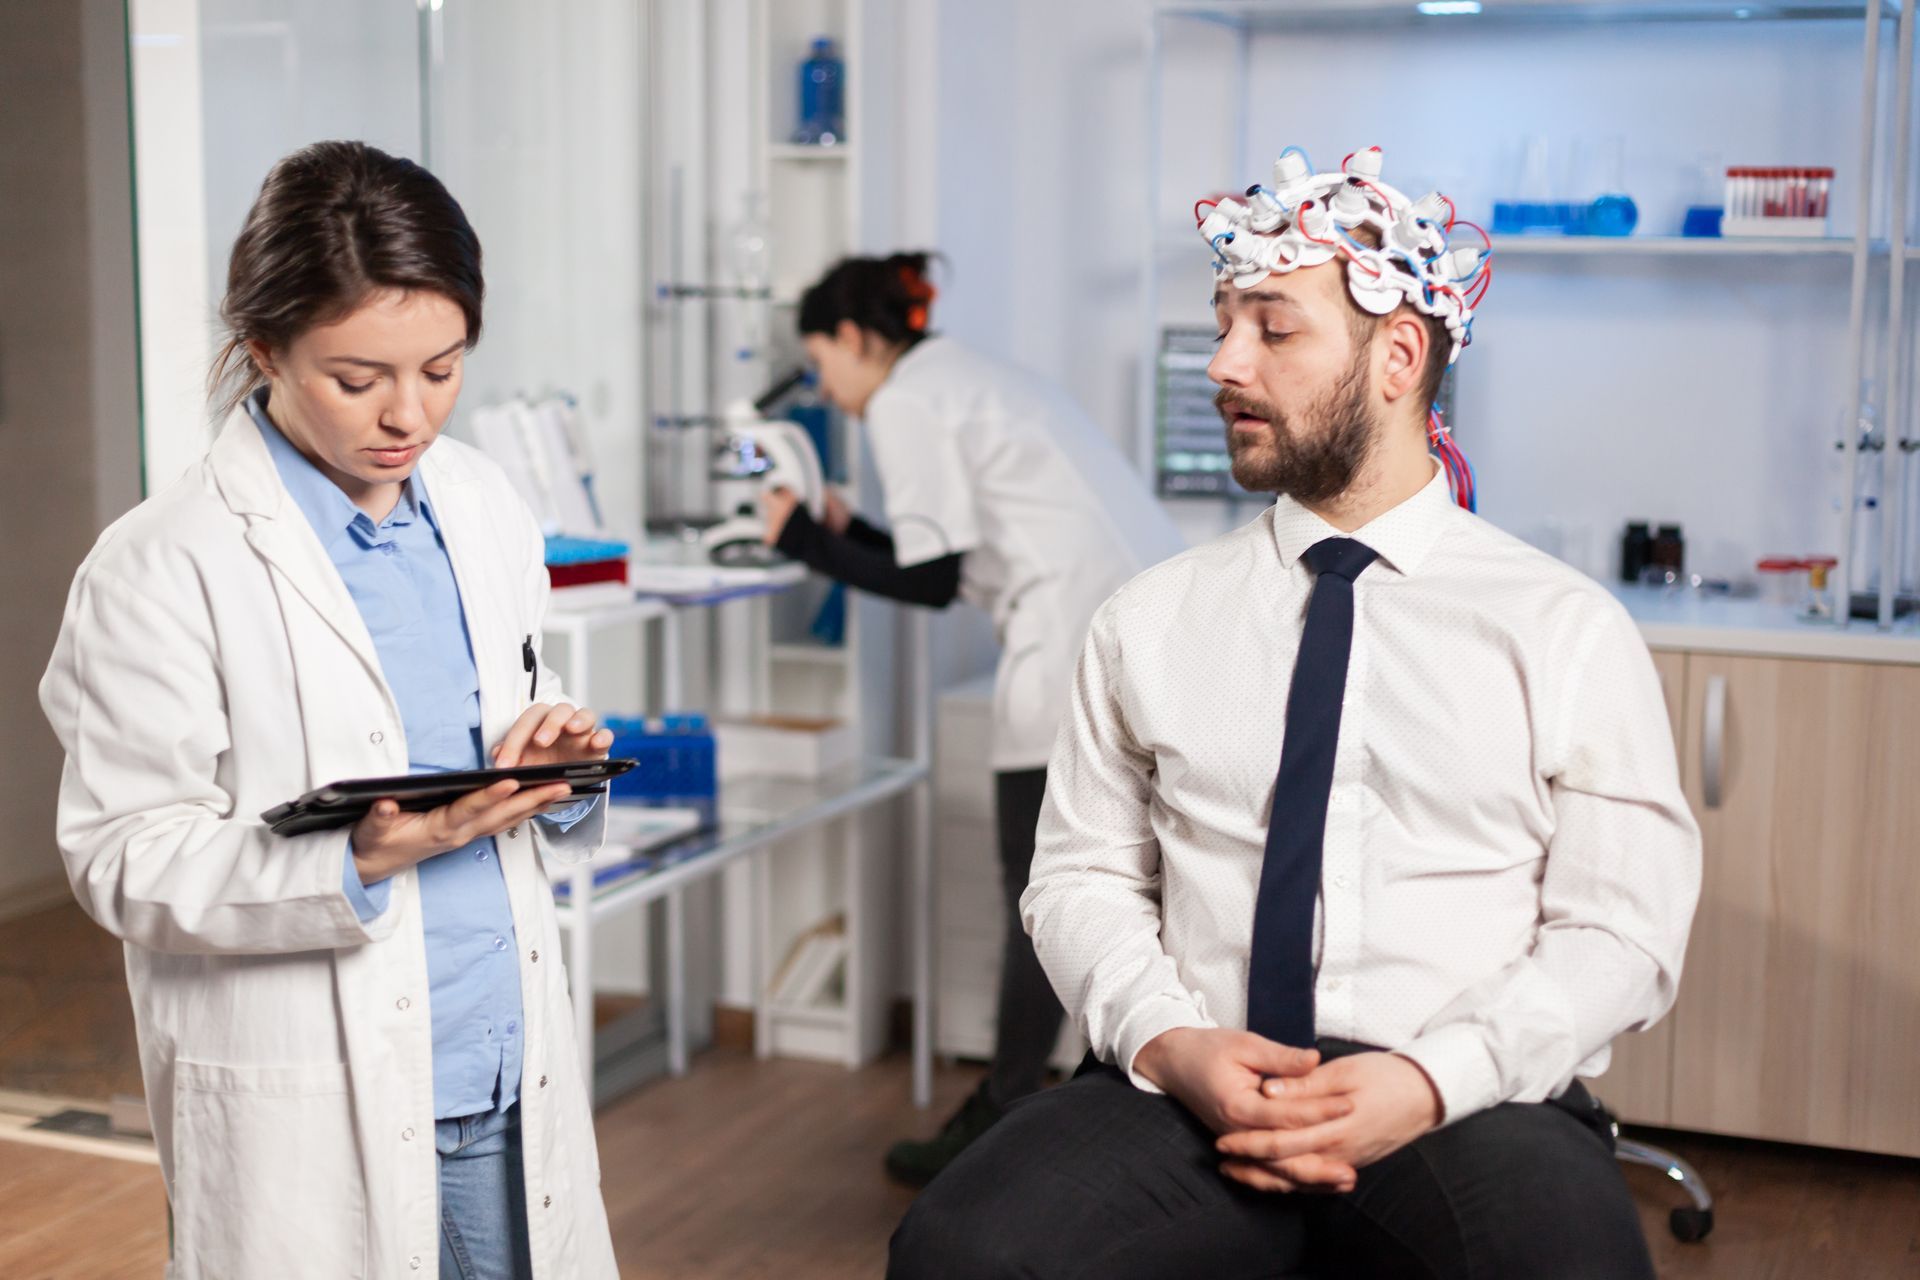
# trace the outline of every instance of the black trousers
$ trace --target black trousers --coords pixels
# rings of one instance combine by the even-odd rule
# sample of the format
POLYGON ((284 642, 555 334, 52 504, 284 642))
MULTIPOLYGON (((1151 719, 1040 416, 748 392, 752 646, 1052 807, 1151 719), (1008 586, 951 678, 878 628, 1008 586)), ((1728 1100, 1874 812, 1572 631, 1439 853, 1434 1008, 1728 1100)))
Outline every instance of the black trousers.
MULTIPOLYGON (((1262 1280, 1298 1277, 1338 1280, 1653 1280, 1645 1241, 1602 1118, 1579 1083, 1554 1103, 1501 1105, 1436 1131, 1360 1172, 1355 1191, 1344 1196, 1259 1193, 1221 1175, 1211 1133, 1174 1099, 1137 1090, 1118 1069, 1089 1061, 1072 1082, 1023 1100, 924 1190, 893 1237, 888 1275, 895 1280, 1185 1280, 1262 1280)), ((1324 1056, 1360 1049, 1322 1041, 1324 1056)))
POLYGON ((997 772, 995 776, 996 819, 1007 924, 997 1002, 997 1040, 988 1078, 988 1090, 994 1100, 1004 1106, 1041 1089, 1064 1014, 1061 1003, 1038 960, 1020 917, 1019 901, 1029 882, 1037 827, 1046 787, 1045 769, 997 772))

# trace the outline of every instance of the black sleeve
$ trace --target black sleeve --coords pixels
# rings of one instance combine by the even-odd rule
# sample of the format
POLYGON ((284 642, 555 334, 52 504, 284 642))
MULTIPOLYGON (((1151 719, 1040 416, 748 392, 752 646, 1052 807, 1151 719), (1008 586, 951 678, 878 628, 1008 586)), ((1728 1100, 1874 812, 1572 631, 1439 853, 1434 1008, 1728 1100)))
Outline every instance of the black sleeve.
POLYGON ((846 536, 835 535, 813 520, 806 507, 797 507, 782 531, 776 547, 785 555, 850 586, 906 603, 944 609, 958 597, 962 556, 956 553, 908 568, 901 568, 894 559, 891 537, 856 518, 846 536), (862 531, 856 537, 855 525, 862 531))
POLYGON ((858 515, 851 515, 845 535, 847 539, 861 546, 882 550, 891 555, 895 552, 895 543, 890 533, 873 525, 858 515))

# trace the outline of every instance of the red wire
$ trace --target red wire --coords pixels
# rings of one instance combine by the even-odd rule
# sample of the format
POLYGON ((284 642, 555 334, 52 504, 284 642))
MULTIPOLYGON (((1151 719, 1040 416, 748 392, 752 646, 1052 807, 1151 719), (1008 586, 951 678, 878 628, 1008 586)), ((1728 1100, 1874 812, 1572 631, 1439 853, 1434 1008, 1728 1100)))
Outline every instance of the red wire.
POLYGON ((1343 159, 1341 163, 1341 168, 1344 173, 1348 164, 1351 160, 1359 151, 1349 153, 1343 159))
POLYGON ((1490 251, 1492 250, 1491 238, 1485 230, 1477 224, 1466 220, 1457 220, 1457 225, 1465 226, 1473 230, 1480 235, 1486 248, 1490 251))
POLYGON ((1397 217, 1393 204, 1390 198, 1374 184, 1363 178, 1352 178, 1350 180, 1358 183, 1372 191, 1382 200, 1390 217, 1397 217))
POLYGON ((1336 241, 1322 240, 1313 236, 1308 229, 1305 216, 1307 209, 1314 206, 1314 199, 1308 198, 1300 202, 1295 217, 1295 223, 1304 237, 1315 243, 1330 246, 1335 245, 1336 241))
POLYGON ((1447 204, 1449 217, 1444 229, 1450 232, 1457 222, 1457 210, 1453 200, 1441 193, 1440 198, 1447 204))
POLYGON ((1202 205, 1217 207, 1219 201, 1213 199, 1203 198, 1195 203, 1193 212, 1197 225, 1206 221, 1199 211, 1202 205))
POLYGON ((1468 291, 1473 295, 1467 303, 1469 307, 1477 308, 1481 301, 1485 298, 1490 287, 1493 270, 1490 262, 1483 262, 1479 277, 1468 291))

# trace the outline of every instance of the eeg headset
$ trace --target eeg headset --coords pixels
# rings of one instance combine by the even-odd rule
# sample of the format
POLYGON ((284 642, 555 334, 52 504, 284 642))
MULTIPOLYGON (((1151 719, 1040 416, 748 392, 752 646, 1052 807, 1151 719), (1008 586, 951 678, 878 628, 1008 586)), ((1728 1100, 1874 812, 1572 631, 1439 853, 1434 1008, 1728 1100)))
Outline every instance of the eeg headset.
MULTIPOLYGON (((1199 232, 1213 251, 1216 280, 1249 290, 1268 276, 1345 259, 1348 290, 1361 309, 1381 317, 1404 305, 1443 322, 1452 341, 1449 366, 1472 341, 1472 317, 1491 285, 1491 242, 1479 226, 1459 219, 1450 198, 1433 191, 1413 201, 1381 180, 1382 154, 1377 146, 1348 155, 1339 172, 1315 173, 1305 151, 1289 146, 1275 162, 1273 186, 1252 185, 1243 198, 1228 196, 1195 204, 1199 232), (1448 234, 1461 225, 1479 234, 1483 246, 1451 248, 1448 234), (1355 238, 1355 230, 1369 228, 1376 245, 1355 238)), ((1447 474, 1455 502, 1470 511, 1477 508, 1473 468, 1451 438, 1436 405, 1429 408, 1429 439, 1447 474)))

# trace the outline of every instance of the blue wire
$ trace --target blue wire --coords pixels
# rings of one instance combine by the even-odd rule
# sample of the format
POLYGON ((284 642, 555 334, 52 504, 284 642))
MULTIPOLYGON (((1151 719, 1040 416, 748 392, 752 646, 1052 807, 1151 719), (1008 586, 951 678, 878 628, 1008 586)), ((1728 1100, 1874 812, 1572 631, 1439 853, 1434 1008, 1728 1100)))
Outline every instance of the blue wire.
POLYGON ((1232 241, 1234 233, 1230 231, 1219 233, 1210 239, 1210 243, 1214 251, 1216 265, 1222 268, 1226 267, 1227 263, 1224 255, 1220 250, 1219 245, 1222 240, 1232 241))
POLYGON ((1310 172, 1316 172, 1310 157, 1303 147, 1289 145, 1280 154, 1281 158, 1292 153, 1298 153, 1306 162, 1310 172))

